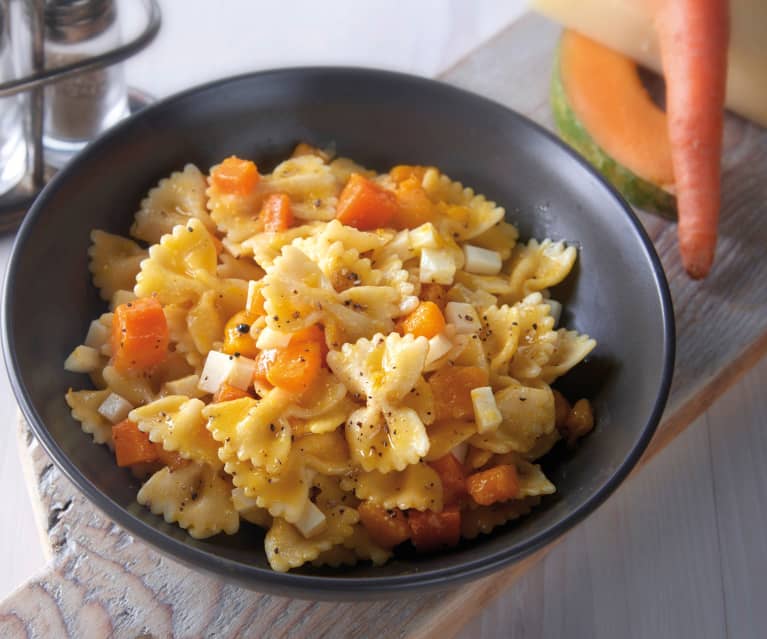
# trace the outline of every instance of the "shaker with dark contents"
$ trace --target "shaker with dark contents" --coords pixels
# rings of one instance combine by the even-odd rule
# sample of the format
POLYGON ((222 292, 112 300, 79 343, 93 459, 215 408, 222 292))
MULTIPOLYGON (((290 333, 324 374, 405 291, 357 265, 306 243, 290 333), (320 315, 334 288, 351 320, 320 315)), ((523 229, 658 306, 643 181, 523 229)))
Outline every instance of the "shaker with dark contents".
MULTIPOLYGON (((62 166, 92 139, 127 115, 129 111, 122 64, 118 64, 88 72, 54 83, 45 89, 44 145, 47 163, 57 168, 62 166)), ((47 68, 54 68, 106 52, 121 44, 121 35, 117 18, 117 8, 114 0, 45 0, 45 60, 47 68)))

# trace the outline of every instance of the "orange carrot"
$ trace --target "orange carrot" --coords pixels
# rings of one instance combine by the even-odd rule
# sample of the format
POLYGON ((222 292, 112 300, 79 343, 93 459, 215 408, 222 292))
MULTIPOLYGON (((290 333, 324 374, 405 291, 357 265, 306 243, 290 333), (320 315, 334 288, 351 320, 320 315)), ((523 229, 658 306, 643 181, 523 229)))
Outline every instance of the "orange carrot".
POLYGON ((660 46, 663 70, 666 80, 666 106, 677 197, 679 246, 684 267, 692 278, 704 278, 709 271, 714 258, 720 203, 720 167, 729 29, 728 0, 650 0, 660 46))
POLYGON ((264 230, 268 232, 279 232, 284 231, 292 226, 294 220, 292 210, 290 197, 286 194, 282 193, 273 193, 266 198, 262 206, 261 216, 264 223, 264 230))
POLYGON ((396 195, 399 206, 391 221, 393 227, 399 229, 410 229, 415 228, 433 219, 436 212, 436 208, 422 187, 420 178, 411 177, 397 184, 396 195))
POLYGON ((251 161, 238 158, 234 156, 230 156, 211 170, 210 180, 213 185, 224 193, 243 196, 249 195, 254 190, 260 179, 256 164, 251 161))
POLYGON ((430 339, 440 333, 445 329, 445 319, 439 307, 434 302, 428 301, 420 303, 418 307, 408 315, 398 322, 397 329, 402 334, 409 333, 417 337, 422 336, 430 339))
POLYGON ((408 510, 408 519, 411 530, 412 540, 417 550, 426 552, 445 548, 457 545, 460 538, 461 520, 461 514, 458 506, 447 506, 441 512, 408 510))
POLYGON ((134 422, 127 419, 112 426, 113 441, 118 466, 124 467, 143 462, 151 462, 158 459, 158 452, 154 444, 149 440, 149 436, 140 430, 134 422))
POLYGON ((230 318, 225 325, 223 350, 225 353, 232 354, 238 353, 246 357, 253 358, 257 356, 259 351, 256 346, 256 340, 251 336, 250 331, 251 325, 256 321, 257 316, 245 311, 240 311, 230 318))
POLYGON ((169 336, 167 322, 161 305, 155 298, 143 298, 118 306, 114 312, 111 339, 113 365, 121 372, 145 370, 164 361, 168 352, 169 336))
POLYGON ((398 212, 399 206, 395 195, 363 176, 355 173, 351 175, 339 198, 337 206, 337 219, 346 225, 355 227, 361 230, 373 230, 387 226, 391 220, 398 212))
POLYGON ((407 519, 402 511, 398 509, 385 509, 379 506, 364 502, 357 507, 361 522, 374 542, 384 548, 391 548, 407 540, 410 536, 410 528, 407 519))
POLYGON ((482 368, 469 366, 453 366, 443 368, 434 373, 428 381, 433 394, 438 419, 473 419, 474 414, 471 393, 472 389, 488 385, 488 372, 482 368))
POLYGON ((253 397, 248 392, 225 382, 222 384, 214 395, 213 400, 214 403, 220 402, 224 402, 242 398, 245 397, 253 397))
POLYGON ((292 341, 284 348, 275 350, 274 357, 267 369, 266 378, 273 385, 294 392, 300 392, 306 390, 317 376, 322 365, 321 347, 319 342, 313 341, 300 341, 296 342, 292 341))
POLYGON ((515 498, 519 495, 519 484, 518 475, 515 467, 511 465, 500 465, 472 474, 466 479, 466 486, 469 493, 476 503, 483 505, 489 505, 515 498))
POLYGON ((439 474, 441 480, 443 492, 443 502, 446 504, 453 504, 466 494, 466 479, 463 467, 453 454, 448 454, 428 464, 439 474))

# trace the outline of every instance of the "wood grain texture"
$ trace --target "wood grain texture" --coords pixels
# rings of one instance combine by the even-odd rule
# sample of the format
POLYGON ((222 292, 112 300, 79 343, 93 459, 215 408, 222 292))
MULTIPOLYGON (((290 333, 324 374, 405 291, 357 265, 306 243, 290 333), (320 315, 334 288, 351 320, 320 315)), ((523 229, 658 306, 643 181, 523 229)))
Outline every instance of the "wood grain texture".
MULTIPOLYGON (((47 528, 55 557, 49 573, 28 583, 0 605, 0 636, 81 636, 84 628, 101 629, 116 636, 264 636, 320 637, 325 636, 366 636, 451 637, 498 594, 504 591, 550 551, 549 547, 502 572, 446 594, 415 597, 397 601, 353 604, 313 603, 254 594, 192 572, 146 547, 103 517, 56 470, 32 438, 28 445, 32 468, 39 481, 40 500, 48 513, 47 528)), ((767 184, 762 178, 767 161, 767 134, 736 118, 727 118, 722 237, 716 270, 704 284, 689 282, 677 257, 673 225, 648 217, 642 217, 663 261, 672 289, 678 321, 678 365, 668 411, 645 461, 662 449, 767 348, 767 264, 758 258, 767 244, 767 228, 759 222, 767 213, 767 184)), ((510 105, 549 127, 551 123, 547 99, 551 60, 558 29, 541 18, 528 15, 446 73, 444 79, 510 105)), ((599 591, 603 576, 575 563, 562 574, 542 575, 542 587, 562 581, 573 588, 586 585, 594 596, 611 596, 599 591)), ((710 513, 702 514, 706 521, 690 521, 688 531, 720 521, 710 513)), ((577 549, 581 526, 559 542, 577 549)), ((674 532, 660 527, 651 533, 657 540, 674 532)), ((624 515, 612 513, 618 527, 629 526, 624 515)), ((617 559, 601 570, 626 570, 617 559)), ((633 602, 616 599, 616 604, 628 612, 633 602)), ((710 575, 704 566, 695 579, 706 580, 710 575)), ((645 550, 645 538, 633 540, 640 550, 645 550)), ((619 628, 599 629, 593 631, 621 633, 619 628)), ((531 629, 546 629, 543 620, 531 629)), ((732 556, 733 567, 741 559, 732 556)))

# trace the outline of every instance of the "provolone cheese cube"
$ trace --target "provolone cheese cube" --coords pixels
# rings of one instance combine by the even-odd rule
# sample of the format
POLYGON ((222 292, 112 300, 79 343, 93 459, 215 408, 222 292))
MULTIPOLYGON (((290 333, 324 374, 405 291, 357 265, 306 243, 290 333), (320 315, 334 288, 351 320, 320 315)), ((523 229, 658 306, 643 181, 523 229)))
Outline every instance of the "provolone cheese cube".
POLYGON ((470 394, 472 402, 477 429, 479 433, 487 433, 496 430, 502 421, 502 416, 497 406, 491 386, 473 388, 470 394))
POLYGON ((99 320, 95 320, 90 323, 89 329, 84 342, 85 345, 95 349, 99 349, 110 340, 110 329, 99 320))
POLYGON ((427 222, 414 229, 410 230, 409 236, 410 238, 410 246, 417 251, 426 248, 437 249, 440 243, 438 232, 432 223, 427 222))
POLYGON ((456 265, 452 256, 447 251, 440 249, 425 248, 421 250, 420 265, 420 271, 419 278, 422 283, 452 284, 456 269, 456 265))
POLYGON ((327 524, 325 515, 313 502, 309 501, 306 506, 300 518, 294 525, 301 533, 305 538, 309 538, 323 531, 327 524))
POLYGON ((464 269, 468 272, 476 274, 492 275, 500 273, 502 265, 502 260, 501 256, 498 252, 467 244, 463 248, 465 258, 464 269))
POLYGON ((454 326, 457 334, 470 334, 477 333, 482 327, 478 314, 475 308, 472 304, 460 302, 448 302, 445 308, 445 318, 448 323, 454 326))
POLYGON ((255 360, 241 356, 235 356, 230 373, 226 381, 233 386, 245 390, 249 388, 252 382, 256 369, 256 364, 255 360))
POLYGON ((80 345, 75 348, 65 361, 64 366, 65 370, 76 373, 89 373, 98 369, 101 364, 101 357, 99 352, 94 348, 84 345, 80 345))
POLYGON ((121 396, 115 393, 110 393, 107 397, 101 404, 98 409, 98 413, 114 424, 116 424, 126 419, 129 413, 134 407, 131 403, 121 396))
POLYGON ((228 380, 234 366, 235 357, 219 351, 209 351, 198 385, 198 387, 208 393, 215 393, 223 383, 228 380))
POLYGON ((273 329, 267 326, 261 330, 257 338, 256 347, 262 350, 276 348, 281 349, 287 347, 291 339, 291 334, 273 329))

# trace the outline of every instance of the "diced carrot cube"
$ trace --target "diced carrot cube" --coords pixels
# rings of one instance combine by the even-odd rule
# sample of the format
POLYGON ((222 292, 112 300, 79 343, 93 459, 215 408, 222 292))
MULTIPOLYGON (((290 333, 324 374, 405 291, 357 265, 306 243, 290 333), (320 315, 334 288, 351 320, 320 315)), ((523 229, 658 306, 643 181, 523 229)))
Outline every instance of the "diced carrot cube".
POLYGON ((410 536, 410 527, 404 513, 398 509, 385 509, 379 506, 364 502, 357 507, 361 522, 374 542, 384 548, 391 548, 407 540, 410 536))
POLYGON ((408 510, 408 519, 411 530, 411 538, 417 550, 426 552, 448 548, 457 545, 460 539, 461 525, 461 514, 458 506, 447 506, 441 512, 408 510))
POLYGON ((235 156, 231 156, 212 169, 210 178, 213 185, 221 191, 228 194, 246 196, 253 192, 260 179, 256 164, 252 161, 240 159, 235 156))
POLYGON ((412 229, 432 220, 436 212, 435 206, 422 187, 420 180, 412 177, 399 183, 396 188, 396 195, 399 208, 392 219, 391 224, 395 229, 412 229))
POLYGON ((117 465, 121 467, 131 466, 135 464, 154 461, 158 459, 158 453, 156 447, 150 440, 148 435, 140 430, 134 422, 127 419, 112 426, 112 433, 117 465))
POLYGON ((444 331, 446 325, 444 315, 438 306, 434 302, 426 301, 420 303, 415 310, 398 322, 397 327, 398 331, 404 334, 408 333, 417 337, 422 336, 429 339, 444 331))
POLYGON ((474 414, 470 391, 475 388, 489 385, 489 379, 487 371, 479 367, 465 366, 453 366, 443 368, 434 373, 428 381, 431 387, 435 402, 437 419, 472 419, 474 414))
POLYGON ((466 488, 474 501, 481 505, 488 505, 516 498, 519 494, 519 484, 518 475, 515 467, 511 465, 499 465, 470 475, 466 481, 466 488))
POLYGON ((455 504, 459 499, 467 494, 466 485, 466 478, 463 467, 453 454, 448 454, 428 464, 439 474, 441 480, 443 491, 443 503, 448 504, 455 504))
POLYGON ((148 369, 164 361, 168 354, 169 333, 166 319, 161 305, 155 298, 143 298, 118 306, 115 310, 112 325, 111 343, 112 349, 112 363, 119 371, 124 372, 148 369))
POLYGON ((351 175, 339 198, 337 206, 337 219, 346 225, 363 230, 373 230, 387 226, 391 220, 399 211, 399 205, 394 194, 363 176, 355 173, 351 175))
POLYGON ((290 228, 293 224, 294 220, 290 198, 287 194, 281 193, 274 193, 267 196, 262 205, 261 216, 264 223, 264 230, 268 232, 281 232, 290 228))
POLYGON ((322 365, 321 344, 315 341, 300 341, 296 342, 292 341, 284 349, 275 349, 274 359, 268 366, 266 377, 271 384, 292 392, 301 392, 309 388, 317 376, 322 365))
POLYGON ((214 403, 229 401, 246 397, 253 397, 248 392, 237 387, 231 385, 226 382, 224 382, 214 395, 213 400, 214 403))

